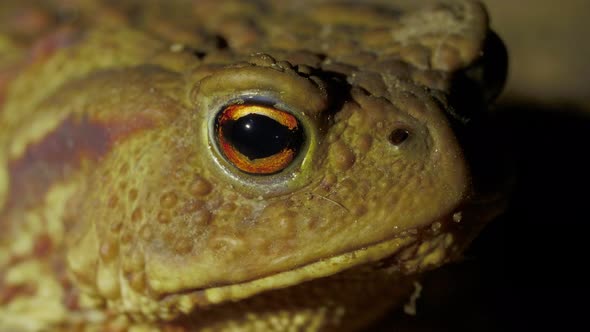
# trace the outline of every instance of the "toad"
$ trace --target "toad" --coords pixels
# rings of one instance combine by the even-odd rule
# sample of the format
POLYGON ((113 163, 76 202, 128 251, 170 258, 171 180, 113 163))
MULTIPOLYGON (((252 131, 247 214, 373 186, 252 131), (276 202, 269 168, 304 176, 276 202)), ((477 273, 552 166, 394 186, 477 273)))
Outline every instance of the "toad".
POLYGON ((465 129, 500 91, 505 68, 498 39, 490 30, 483 5, 468 0, 417 5, 407 0, 391 5, 359 3, 287 3, 224 1, 88 1, 77 3, 57 1, 4 4, 0 72, 0 331, 353 331, 361 328, 407 300, 417 274, 456 259, 483 225, 502 210, 503 199, 480 192, 463 143, 470 140, 465 129))

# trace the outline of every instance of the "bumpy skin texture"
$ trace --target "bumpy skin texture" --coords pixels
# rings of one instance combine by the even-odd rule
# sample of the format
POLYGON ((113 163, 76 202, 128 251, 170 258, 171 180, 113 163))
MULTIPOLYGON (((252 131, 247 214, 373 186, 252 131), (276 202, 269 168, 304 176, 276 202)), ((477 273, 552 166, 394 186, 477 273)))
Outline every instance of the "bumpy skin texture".
POLYGON ((283 4, 206 1, 136 2, 57 1, 3 4, 0 73, 0 330, 25 331, 97 330, 166 331, 203 330, 210 331, 357 330, 404 300, 411 289, 412 275, 455 259, 483 224, 498 212, 498 205, 474 199, 469 168, 448 119, 454 75, 486 56, 482 48, 488 32, 486 13, 478 3, 461 1, 419 7, 409 1, 385 5, 305 3, 283 4), (263 177, 241 173, 219 153, 213 123, 216 115, 226 104, 248 102, 256 97, 294 115, 303 125, 306 140, 297 158, 284 171, 263 177), (402 130, 409 135, 400 141, 394 136, 402 130))

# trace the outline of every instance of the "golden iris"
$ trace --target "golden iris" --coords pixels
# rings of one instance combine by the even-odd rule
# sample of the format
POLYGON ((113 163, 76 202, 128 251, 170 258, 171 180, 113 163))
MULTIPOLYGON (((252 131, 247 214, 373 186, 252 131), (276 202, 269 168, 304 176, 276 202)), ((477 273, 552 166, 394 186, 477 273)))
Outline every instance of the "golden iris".
POLYGON ((304 140, 304 133, 302 127, 296 117, 285 111, 274 108, 270 106, 246 104, 227 105, 218 115, 215 124, 215 134, 221 151, 229 162, 240 170, 250 174, 266 175, 277 173, 288 167, 298 154, 304 140))

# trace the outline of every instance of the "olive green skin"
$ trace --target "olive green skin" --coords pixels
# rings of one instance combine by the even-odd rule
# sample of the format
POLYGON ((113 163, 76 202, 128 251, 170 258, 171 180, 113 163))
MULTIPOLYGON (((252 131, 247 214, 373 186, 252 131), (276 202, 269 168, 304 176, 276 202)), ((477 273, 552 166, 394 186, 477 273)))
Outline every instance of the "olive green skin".
MULTIPOLYGON (((47 21, 54 34, 37 39, 8 29, 0 46, 11 52, 0 61, 4 79, 0 91, 0 328, 27 331, 129 329, 133 331, 171 330, 317 331, 358 329, 406 299, 415 273, 440 265, 457 257, 481 226, 500 211, 501 203, 476 201, 470 171, 447 115, 454 76, 486 56, 482 51, 488 31, 485 9, 476 2, 457 2, 418 9, 403 3, 389 11, 368 5, 280 5, 267 3, 149 2, 139 9, 128 2, 116 5, 90 1, 79 3, 78 20, 70 22, 47 21), (227 105, 260 101, 297 118, 305 132, 305 141, 295 159, 282 171, 269 175, 244 174, 224 156, 214 129, 216 116, 227 105)), ((51 17, 51 9, 39 9, 38 14, 51 17)))

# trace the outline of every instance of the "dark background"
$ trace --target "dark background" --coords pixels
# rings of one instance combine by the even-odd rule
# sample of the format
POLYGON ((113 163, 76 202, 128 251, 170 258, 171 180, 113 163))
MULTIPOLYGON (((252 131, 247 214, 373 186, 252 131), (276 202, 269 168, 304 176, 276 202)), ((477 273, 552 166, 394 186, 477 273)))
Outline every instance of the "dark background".
POLYGON ((488 0, 492 26, 505 41, 510 55, 509 79, 504 92, 495 105, 491 136, 511 160, 516 175, 508 210, 499 218, 488 225, 466 254, 464 261, 427 274, 423 282, 424 290, 417 306, 417 316, 411 317, 398 311, 370 330, 387 331, 565 331, 587 327, 589 281, 584 271, 589 263, 590 217, 590 46, 588 34, 590 30, 590 0, 526 0, 522 1, 488 0))

